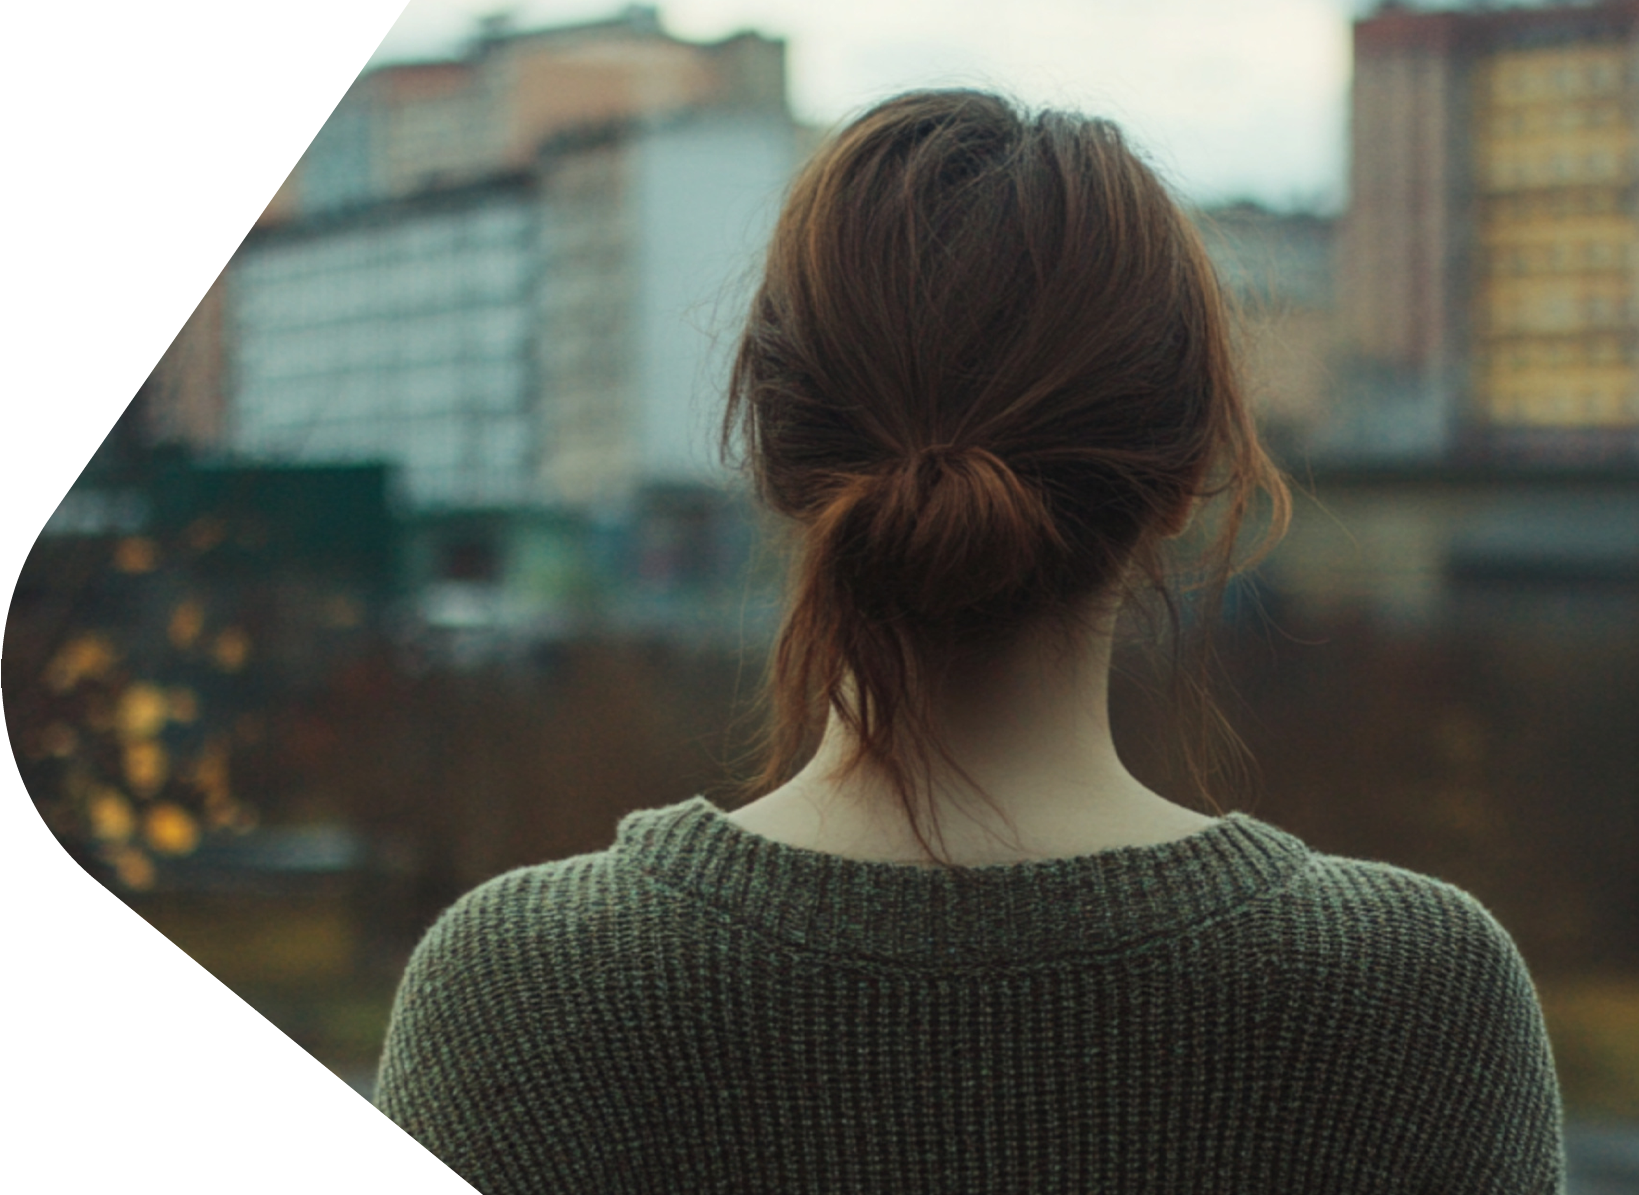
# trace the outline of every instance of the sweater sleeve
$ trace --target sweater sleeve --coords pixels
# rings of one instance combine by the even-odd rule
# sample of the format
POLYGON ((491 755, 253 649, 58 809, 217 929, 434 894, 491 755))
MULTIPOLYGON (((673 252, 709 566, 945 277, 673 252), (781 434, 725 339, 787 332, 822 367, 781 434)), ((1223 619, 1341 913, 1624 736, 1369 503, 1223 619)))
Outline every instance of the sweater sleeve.
POLYGON ((484 1195, 517 1195, 597 1189, 581 1145, 591 1137, 567 1076, 575 1062, 566 1052, 565 1023, 574 1021, 552 979, 555 969, 544 964, 551 950, 526 912, 546 896, 542 869, 526 869, 495 879, 468 894, 443 914, 413 953, 395 999, 377 1079, 375 1105, 484 1195))
POLYGON ((1418 1189, 1435 1194, 1459 1191, 1482 1195, 1563 1195, 1566 1183, 1561 1096, 1541 1009, 1527 968, 1509 934, 1475 898, 1449 885, 1437 884, 1437 906, 1448 932, 1439 936, 1444 949, 1420 978, 1434 997, 1431 1018, 1417 1031, 1428 1036, 1441 1061, 1440 1073, 1431 1073, 1420 1111, 1431 1134, 1440 1143, 1430 1159, 1432 1172, 1418 1189))

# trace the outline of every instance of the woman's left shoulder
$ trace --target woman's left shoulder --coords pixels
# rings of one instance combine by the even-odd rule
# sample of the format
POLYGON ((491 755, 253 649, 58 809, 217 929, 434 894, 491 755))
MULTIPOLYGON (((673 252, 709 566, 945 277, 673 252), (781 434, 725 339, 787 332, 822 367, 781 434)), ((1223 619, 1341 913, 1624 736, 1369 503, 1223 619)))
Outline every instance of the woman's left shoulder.
POLYGON ((1397 865, 1384 862, 1314 853, 1288 886, 1287 895, 1312 910, 1317 917, 1358 938, 1362 946, 1392 953, 1450 959, 1453 952, 1463 956, 1484 957, 1512 965, 1520 959, 1515 943, 1496 915, 1472 893, 1450 882, 1397 865))
POLYGON ((1314 853, 1258 915, 1264 932, 1273 943, 1271 961, 1290 983, 1339 1016, 1369 1024, 1375 1033, 1406 1041, 1415 1038, 1429 1048, 1484 1039, 1510 1049, 1528 1067, 1546 1069, 1548 1046, 1535 984, 1521 950, 1497 916, 1475 895, 1452 883, 1396 865, 1314 853))

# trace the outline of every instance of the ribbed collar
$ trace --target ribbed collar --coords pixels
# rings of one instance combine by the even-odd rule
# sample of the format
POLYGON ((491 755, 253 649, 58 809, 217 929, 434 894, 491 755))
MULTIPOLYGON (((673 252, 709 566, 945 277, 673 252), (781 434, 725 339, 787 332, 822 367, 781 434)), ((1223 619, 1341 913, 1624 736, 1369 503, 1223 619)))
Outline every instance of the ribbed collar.
POLYGON ((821 951, 923 964, 968 964, 1045 961, 1070 955, 1116 951, 1216 919, 1280 885, 1309 858, 1308 848, 1296 837, 1244 814, 1233 813, 1187 838, 1154 846, 1123 847, 1078 857, 999 864, 969 869, 971 880, 963 884, 942 870, 910 864, 858 860, 786 845, 744 829, 702 795, 674 805, 631 812, 619 824, 613 852, 673 890, 692 896, 771 936, 821 951))

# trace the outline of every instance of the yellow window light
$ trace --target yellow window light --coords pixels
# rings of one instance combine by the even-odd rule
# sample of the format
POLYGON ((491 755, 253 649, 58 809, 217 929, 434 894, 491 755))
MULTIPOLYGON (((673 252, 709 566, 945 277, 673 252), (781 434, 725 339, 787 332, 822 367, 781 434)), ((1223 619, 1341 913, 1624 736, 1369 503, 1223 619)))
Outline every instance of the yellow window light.
POLYGON ((123 768, 126 781, 135 794, 144 798, 153 796, 163 789, 170 772, 168 753, 163 745, 153 740, 142 740, 127 744, 123 753, 123 768))
POLYGON ((162 731, 169 718, 170 704, 165 690, 146 682, 138 682, 128 686, 120 696, 115 713, 116 729, 122 740, 129 742, 154 738, 162 731))
POLYGON ((188 811, 175 804, 163 803, 155 806, 149 811, 144 823, 144 838, 155 852, 168 855, 184 855, 192 852, 198 845, 200 834, 198 823, 188 811))

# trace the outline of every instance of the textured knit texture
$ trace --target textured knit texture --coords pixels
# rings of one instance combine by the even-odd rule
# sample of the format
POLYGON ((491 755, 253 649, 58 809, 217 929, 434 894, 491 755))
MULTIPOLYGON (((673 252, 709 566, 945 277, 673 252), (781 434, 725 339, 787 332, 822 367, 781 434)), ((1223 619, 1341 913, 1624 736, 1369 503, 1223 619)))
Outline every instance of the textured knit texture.
POLYGON ((445 913, 414 953, 399 993, 379 1074, 377 1105, 481 1192, 1013 1193, 1393 1193, 1543 1195, 1564 1190, 1560 1099, 1535 991, 1511 939, 1478 902, 1455 887, 1390 866, 1323 856, 1271 825, 1237 813, 1180 842, 984 868, 969 889, 933 868, 852 860, 780 844, 743 829, 702 797, 626 816, 611 849, 514 871, 477 888, 445 913))

